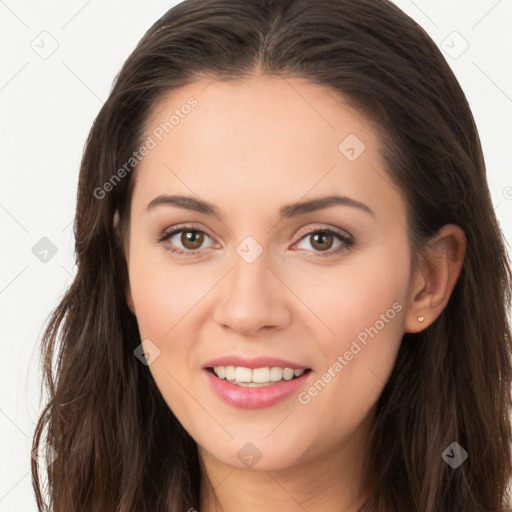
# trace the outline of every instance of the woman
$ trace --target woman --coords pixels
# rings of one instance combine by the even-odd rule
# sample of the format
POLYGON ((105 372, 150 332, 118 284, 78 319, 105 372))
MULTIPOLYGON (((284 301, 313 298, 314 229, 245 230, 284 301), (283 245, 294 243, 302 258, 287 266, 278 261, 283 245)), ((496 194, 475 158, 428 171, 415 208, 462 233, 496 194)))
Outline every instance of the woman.
MULTIPOLYGON (((44 337, 43 354, 50 400, 38 423, 33 448, 46 448, 51 511, 277 511, 505 511, 511 468, 511 342, 506 313, 510 300, 510 272, 503 239, 492 208, 478 134, 467 101, 448 65, 424 31, 389 1, 297 0, 280 1, 186 0, 168 11, 147 33, 126 62, 91 131, 81 166, 75 227, 78 274, 52 318, 44 337)), ((33 463, 34 484, 40 510, 45 509, 39 470, 33 463)))

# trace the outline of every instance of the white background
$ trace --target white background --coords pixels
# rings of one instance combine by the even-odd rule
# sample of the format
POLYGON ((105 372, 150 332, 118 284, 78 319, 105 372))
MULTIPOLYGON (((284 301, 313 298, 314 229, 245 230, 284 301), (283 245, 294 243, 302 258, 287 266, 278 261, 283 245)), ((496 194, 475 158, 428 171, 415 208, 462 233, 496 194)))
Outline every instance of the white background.
MULTIPOLYGON (((0 269, 0 325, 4 355, 1 360, 0 417, 0 512, 35 511, 29 464, 31 439, 40 408, 38 353, 43 326, 74 275, 73 236, 72 232, 80 158, 89 129, 109 91, 114 77, 143 34, 174 2, 155 0, 151 2, 80 0, 25 1, 0 0, 0 39, 2 71, 0 75, 1 149, 0 225, 2 232, 2 263, 0 269), (46 262, 39 261, 31 249, 43 237, 49 237, 58 252, 46 262), (58 45, 50 57, 44 54, 58 45)), ((512 174, 509 169, 512 156, 512 81, 510 59, 512 52, 512 0, 396 0, 396 4, 421 24, 439 46, 448 51, 445 55, 465 91, 479 129, 487 165, 489 184, 498 218, 508 241, 512 241, 512 174)))

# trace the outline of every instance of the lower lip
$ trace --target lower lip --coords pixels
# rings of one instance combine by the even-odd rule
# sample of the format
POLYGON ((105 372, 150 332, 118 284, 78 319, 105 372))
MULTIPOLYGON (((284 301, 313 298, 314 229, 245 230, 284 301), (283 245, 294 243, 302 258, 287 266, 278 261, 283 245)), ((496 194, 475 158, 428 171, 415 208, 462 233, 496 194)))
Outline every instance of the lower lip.
POLYGON ((226 380, 218 378, 214 373, 209 370, 202 370, 212 390, 223 400, 229 404, 240 408, 255 409, 268 407, 283 400, 295 392, 301 387, 312 372, 308 371, 300 376, 289 381, 283 380, 271 385, 259 387, 248 387, 232 384, 226 380))

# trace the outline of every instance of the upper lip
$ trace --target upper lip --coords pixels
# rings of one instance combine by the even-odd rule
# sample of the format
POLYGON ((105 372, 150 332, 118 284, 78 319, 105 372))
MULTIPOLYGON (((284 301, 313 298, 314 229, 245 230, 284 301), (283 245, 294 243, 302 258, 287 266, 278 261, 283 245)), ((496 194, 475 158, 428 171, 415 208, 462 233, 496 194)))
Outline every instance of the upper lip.
POLYGON ((204 364, 204 368, 211 368, 217 366, 226 366, 245 367, 251 369, 269 367, 278 367, 296 369, 309 369, 306 366, 279 358, 270 356, 260 356, 252 358, 249 358, 237 355, 226 355, 208 361, 204 364))

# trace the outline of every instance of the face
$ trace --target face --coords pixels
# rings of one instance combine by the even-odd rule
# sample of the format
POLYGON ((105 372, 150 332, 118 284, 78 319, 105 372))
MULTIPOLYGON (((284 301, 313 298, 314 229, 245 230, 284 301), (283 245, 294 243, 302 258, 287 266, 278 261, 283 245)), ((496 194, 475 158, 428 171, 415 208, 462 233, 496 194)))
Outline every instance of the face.
POLYGON ((146 126, 147 149, 136 171, 126 246, 129 274, 127 297, 138 322, 151 373, 167 404, 207 457, 232 466, 275 471, 342 453, 367 428, 378 398, 392 369, 404 330, 405 315, 410 293, 410 249, 407 237, 405 202, 386 174, 379 151, 377 135, 371 124, 327 88, 301 80, 259 76, 235 83, 198 81, 166 95, 155 107, 146 126), (322 204, 319 198, 336 197, 322 204))

